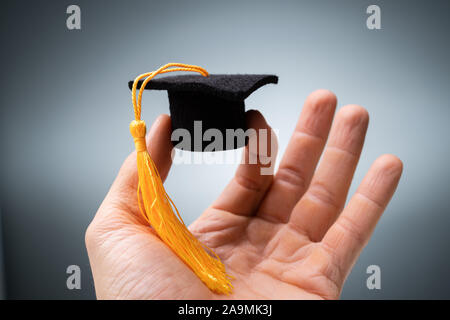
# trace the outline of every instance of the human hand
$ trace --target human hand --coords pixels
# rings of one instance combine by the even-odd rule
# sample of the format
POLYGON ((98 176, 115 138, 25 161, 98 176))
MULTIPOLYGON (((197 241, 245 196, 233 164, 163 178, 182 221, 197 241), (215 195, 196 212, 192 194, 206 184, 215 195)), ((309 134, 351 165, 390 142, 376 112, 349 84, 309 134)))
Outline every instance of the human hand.
MULTIPOLYGON (((382 155, 373 164, 356 192, 344 209, 347 194, 362 148, 368 123, 368 112, 360 106, 350 105, 343 107, 333 119, 337 98, 329 91, 317 90, 307 98, 299 120, 276 174, 272 175, 260 175, 261 164, 240 164, 234 177, 219 197, 189 228, 194 235, 218 254, 225 265, 227 272, 233 276, 233 293, 229 296, 213 294, 193 273, 159 238, 141 215, 137 201, 136 190, 138 182, 135 153, 131 154, 124 163, 116 179, 86 233, 86 242, 98 298, 113 299, 334 299, 339 297, 344 282, 395 190, 402 172, 402 163, 396 156, 382 155), (321 163, 316 167, 323 150, 321 163)), ((167 177, 171 165, 170 118, 164 114, 156 120, 147 137, 149 151, 163 180, 167 177)), ((247 117, 249 127, 270 129, 259 112, 249 110, 247 117)), ((243 156, 248 156, 249 151, 247 146, 243 156)))

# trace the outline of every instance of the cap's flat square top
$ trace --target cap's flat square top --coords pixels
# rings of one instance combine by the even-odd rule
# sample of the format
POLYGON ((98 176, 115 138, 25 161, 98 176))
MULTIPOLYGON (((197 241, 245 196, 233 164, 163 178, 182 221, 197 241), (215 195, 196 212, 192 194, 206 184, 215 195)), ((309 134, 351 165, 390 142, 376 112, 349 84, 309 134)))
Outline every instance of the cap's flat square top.
MULTIPOLYGON (((207 77, 200 75, 185 75, 171 76, 152 79, 147 85, 145 89, 178 91, 197 92, 208 94, 229 100, 242 101, 248 97, 252 92, 265 85, 271 83, 276 84, 278 81, 278 77, 274 75, 260 74, 235 74, 231 75, 221 74, 212 74, 207 77)), ((139 90, 144 80, 140 80, 137 87, 139 90)), ((129 81, 129 88, 132 89, 133 81, 129 81)))

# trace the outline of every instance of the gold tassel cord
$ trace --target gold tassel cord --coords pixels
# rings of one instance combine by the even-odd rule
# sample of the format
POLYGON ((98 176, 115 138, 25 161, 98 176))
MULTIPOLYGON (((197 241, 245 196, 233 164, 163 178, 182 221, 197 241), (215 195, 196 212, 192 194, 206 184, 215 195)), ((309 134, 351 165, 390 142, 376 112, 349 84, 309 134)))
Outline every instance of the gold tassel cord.
POLYGON ((132 101, 136 118, 130 123, 130 131, 134 139, 137 155, 137 165, 139 180, 137 192, 140 211, 162 240, 201 279, 210 290, 220 294, 230 294, 232 290, 231 277, 226 273, 224 265, 214 251, 209 248, 193 236, 184 223, 175 205, 166 192, 155 164, 147 151, 145 139, 146 129, 145 123, 141 118, 141 105, 143 92, 148 82, 159 74, 178 71, 197 72, 204 76, 210 76, 206 70, 198 66, 176 63, 169 63, 155 71, 139 75, 134 81, 132 88, 132 101), (136 94, 138 81, 145 78, 140 88, 137 99, 136 94))

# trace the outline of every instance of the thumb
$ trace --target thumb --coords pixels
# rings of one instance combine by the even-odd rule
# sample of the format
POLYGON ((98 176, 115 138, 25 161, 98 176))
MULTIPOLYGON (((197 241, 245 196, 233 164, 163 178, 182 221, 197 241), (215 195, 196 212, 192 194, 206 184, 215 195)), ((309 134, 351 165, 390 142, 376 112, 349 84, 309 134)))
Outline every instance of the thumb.
MULTIPOLYGON (((166 115, 160 115, 153 123, 146 137, 147 149, 157 168, 163 182, 166 178, 170 169, 172 162, 171 155, 171 151, 173 147, 170 139, 171 131, 171 123, 170 116, 166 115)), ((136 151, 130 154, 124 162, 113 184, 112 189, 118 188, 122 192, 124 188, 132 188, 135 193, 138 183, 138 176, 136 162, 136 151)))
MULTIPOLYGON (((110 208, 112 207, 126 211, 135 216, 141 216, 137 201, 137 193, 138 179, 136 153, 134 150, 126 159, 120 169, 118 174, 101 206, 97 215, 103 211, 102 208, 110 208)), ((147 147, 148 151, 154 162, 163 181, 165 180, 169 172, 172 163, 171 152, 173 147, 171 141, 171 120, 169 115, 160 115, 152 125, 146 137, 147 147)))

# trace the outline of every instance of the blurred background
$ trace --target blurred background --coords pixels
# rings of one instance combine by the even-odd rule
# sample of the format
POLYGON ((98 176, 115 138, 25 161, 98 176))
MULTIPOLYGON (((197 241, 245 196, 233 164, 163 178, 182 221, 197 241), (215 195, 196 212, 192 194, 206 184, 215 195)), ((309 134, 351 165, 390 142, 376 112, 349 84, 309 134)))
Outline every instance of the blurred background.
MULTIPOLYGON (((450 179, 448 139, 450 135, 450 68, 449 59, 450 2, 446 1, 230 1, 56 1, 3 1, 1 11, 0 133, 1 145, 0 187, 1 237, 0 297, 14 299, 92 299, 95 293, 84 241, 84 233, 111 184, 122 162, 134 147, 127 127, 133 117, 128 81, 141 73, 152 70, 168 62, 182 62, 201 65, 212 73, 273 73, 279 75, 279 85, 263 87, 246 100, 247 108, 259 108, 273 128, 279 129, 280 153, 284 151, 306 96, 315 89, 326 88, 336 93, 339 107, 353 102, 368 109, 371 119, 363 153, 351 190, 352 194, 372 162, 382 153, 394 153, 404 161, 404 173, 396 194, 348 279, 342 294, 343 299, 450 299, 448 272, 450 265, 450 179), (373 3, 381 7, 381 30, 368 30, 366 8, 373 3), (81 7, 81 30, 68 30, 66 9, 71 3, 81 7), (66 269, 70 264, 81 267, 81 290, 68 290, 66 269), (381 290, 368 290, 366 268, 373 264, 381 267, 381 290)), ((173 167, 165 186, 188 224, 192 222, 217 196, 232 176, 236 165, 209 165, 181 164, 173 167)), ((167 93, 146 91, 143 101, 143 118, 150 124, 160 113, 168 113, 167 93)))

